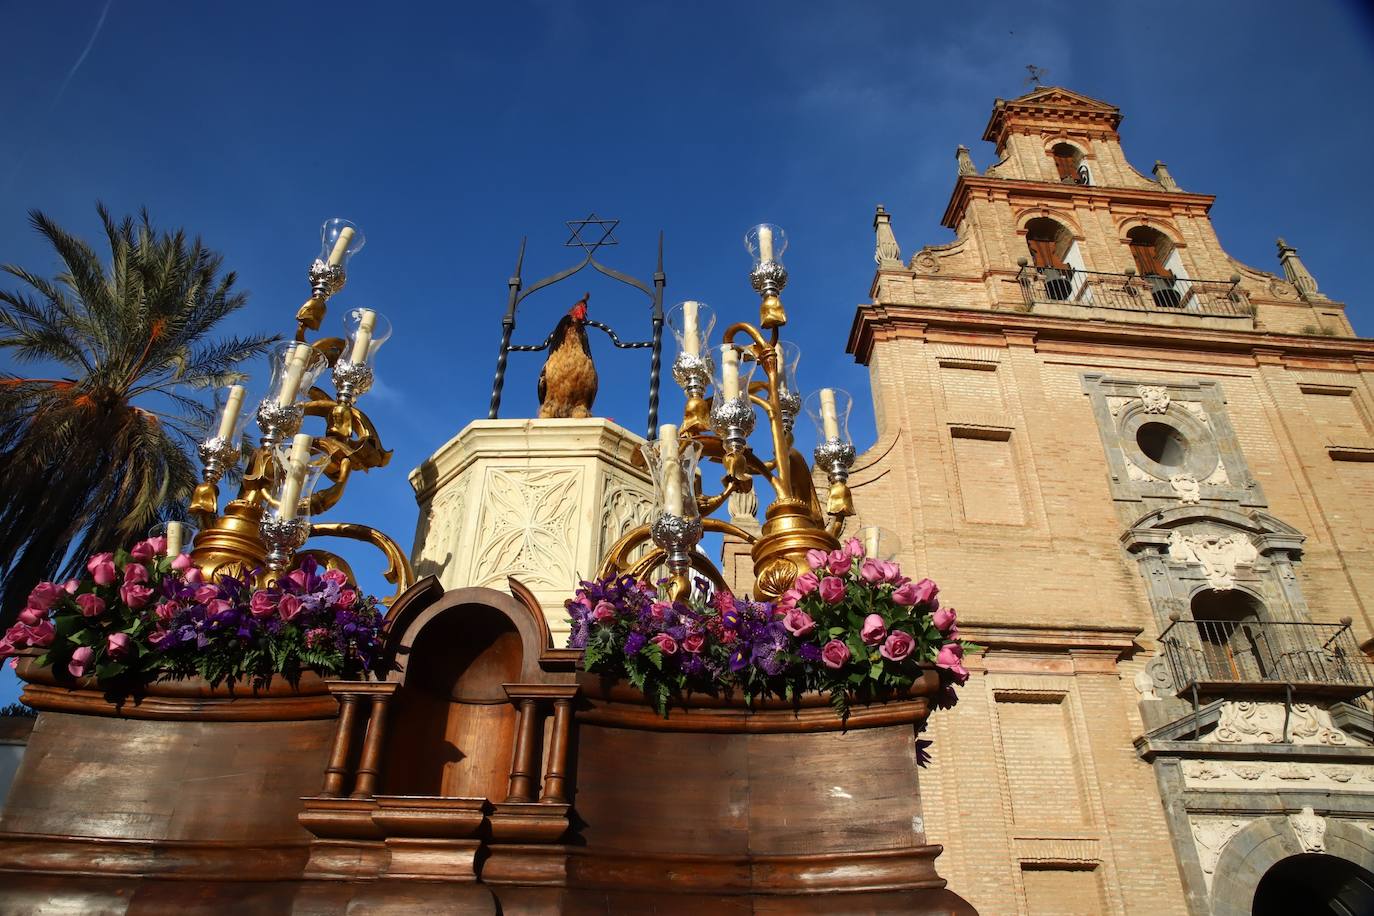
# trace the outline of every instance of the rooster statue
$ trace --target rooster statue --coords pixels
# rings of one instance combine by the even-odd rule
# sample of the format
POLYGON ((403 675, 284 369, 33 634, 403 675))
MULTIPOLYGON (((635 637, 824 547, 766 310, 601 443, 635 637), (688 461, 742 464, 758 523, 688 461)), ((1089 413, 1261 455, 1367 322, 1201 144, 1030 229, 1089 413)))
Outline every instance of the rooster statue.
POLYGON ((590 293, 586 293, 556 325, 550 342, 549 355, 538 378, 539 418, 585 418, 591 416, 591 408, 598 389, 598 378, 592 358, 585 328, 587 320, 587 305, 590 293))

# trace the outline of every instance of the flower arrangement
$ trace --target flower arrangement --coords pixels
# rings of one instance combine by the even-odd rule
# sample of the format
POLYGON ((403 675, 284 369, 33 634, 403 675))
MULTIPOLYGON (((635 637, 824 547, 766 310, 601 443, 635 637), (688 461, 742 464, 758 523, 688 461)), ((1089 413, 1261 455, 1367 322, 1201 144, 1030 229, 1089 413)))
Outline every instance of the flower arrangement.
POLYGON ((810 567, 776 603, 742 600, 724 591, 709 596, 702 581, 692 602, 667 603, 655 588, 626 576, 584 582, 567 604, 571 621, 570 647, 582 649, 585 670, 624 679, 643 692, 665 717, 671 702, 691 691, 713 693, 739 690, 747 699, 771 694, 791 699, 804 691, 825 691, 840 717, 847 716, 852 700, 880 699, 907 688, 921 676, 921 665, 936 665, 943 688, 935 703, 951 707, 957 700, 955 689, 970 677, 962 658, 973 646, 960 639, 955 609, 940 607, 937 584, 926 578, 912 583, 895 563, 866 556, 862 543, 853 538, 833 552, 813 550, 806 556, 810 567))
POLYGON ((224 575, 209 583, 186 555, 167 556, 165 537, 139 541, 131 550, 97 554, 86 563, 86 576, 59 584, 45 581, 34 588, 17 622, 0 639, 0 659, 27 650, 43 650, 36 662, 77 677, 94 676, 102 686, 132 687, 157 681, 199 676, 213 684, 245 681, 263 687, 277 674, 293 682, 307 669, 328 676, 353 676, 381 668, 381 617, 376 600, 357 591, 340 570, 321 571, 313 557, 305 555, 299 567, 268 588, 254 589, 246 580, 224 575))

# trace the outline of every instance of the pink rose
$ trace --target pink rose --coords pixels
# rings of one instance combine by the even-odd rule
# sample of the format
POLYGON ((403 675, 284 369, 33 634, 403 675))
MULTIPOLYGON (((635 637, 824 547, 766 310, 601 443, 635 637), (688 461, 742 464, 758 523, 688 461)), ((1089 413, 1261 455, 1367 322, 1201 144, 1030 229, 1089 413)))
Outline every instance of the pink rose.
POLYGON ((871 584, 877 584, 885 581, 886 577, 880 561, 871 558, 867 558, 862 561, 860 569, 860 575, 863 580, 871 584))
POLYGON ((826 567, 834 575, 843 575, 850 571, 852 564, 852 558, 842 550, 836 550, 831 552, 828 556, 826 567))
POLYGON ((112 585, 116 578, 116 571, 112 553, 102 553, 89 558, 87 568, 97 585, 104 586, 112 585))
POLYGON ((821 581, 819 587, 820 596, 825 602, 833 604, 842 600, 845 595, 845 585, 841 579, 828 576, 821 581))
POLYGON ((814 570, 819 570, 826 566, 828 558, 827 552, 817 549, 807 550, 806 557, 809 566, 814 570))
POLYGON ((45 620, 38 624, 27 628, 26 640, 30 646, 42 648, 51 645, 55 637, 55 630, 51 621, 45 620))
POLYGON ((75 649, 68 664, 68 671, 74 677, 83 677, 87 675, 93 666, 94 647, 82 646, 75 649))
POLYGON ((124 584, 129 585, 146 584, 149 580, 149 574, 147 568, 141 564, 131 563, 126 566, 124 572, 124 584))
POLYGON ((227 615, 233 611, 233 605, 230 601, 223 599, 214 599, 206 604, 206 615, 207 619, 215 619, 227 615))
POLYGON ((879 564, 883 574, 883 581, 895 584, 902 584, 908 580, 901 574, 900 567, 894 561, 882 560, 879 564))
POLYGON ((819 584, 819 579, 815 572, 807 572, 797 577, 793 583, 793 587, 801 596, 805 596, 818 588, 819 584))
POLYGON ((271 594, 263 589, 254 593, 251 598, 249 608, 253 617, 264 618, 273 615, 277 610, 277 602, 271 594))
POLYGON ((875 613, 867 616, 864 621, 861 630, 861 637, 863 642, 868 645, 876 645, 884 641, 887 635, 885 623, 881 615, 875 613))
POLYGON ((938 593, 939 589, 935 582, 928 578, 924 578, 918 582, 914 586, 917 604, 929 604, 934 601, 938 593))
POLYGON ((678 649, 677 641, 671 636, 665 633, 661 633, 651 638, 650 642, 658 645, 663 655, 673 655, 677 653, 678 649))
POLYGON ((794 609, 787 613, 783 620, 784 627, 794 636, 798 638, 804 638, 812 634, 816 628, 816 624, 811 616, 802 611, 794 609))
POLYGON ((283 595, 278 606, 278 612, 283 620, 289 622, 299 615, 302 609, 302 605, 300 599, 293 595, 283 595))
POLYGON ((342 589, 339 593, 338 605, 344 607, 351 607, 358 601, 358 594, 356 590, 352 589, 342 589))
POLYGON ((602 624, 608 623, 616 618, 616 612, 614 606, 605 600, 599 600, 592 611, 592 619, 596 622, 602 624))
POLYGON ((660 601, 653 601, 650 606, 650 614, 652 619, 656 621, 662 621, 666 612, 672 608, 671 604, 660 601))
POLYGON ((823 664, 827 667, 833 669, 840 669, 851 659, 851 653, 847 645, 839 639, 832 639, 823 646, 821 652, 823 664))
POLYGON ((81 582, 77 579, 73 578, 66 581, 62 587, 67 594, 74 595, 80 588, 81 582))
POLYGON ((298 568, 288 573, 287 578, 290 582, 294 583, 300 590, 304 591, 309 590, 309 574, 303 569, 298 568))
POLYGON ((171 568, 178 572, 185 572, 191 568, 193 564, 189 554, 179 553, 172 561, 171 568))
POLYGON ((778 602, 775 609, 775 615, 780 616, 793 609, 794 609, 803 596, 801 592, 794 588, 783 593, 778 602))
POLYGON ((27 607, 19 613, 18 618, 19 622, 27 626, 35 626, 45 619, 48 611, 31 607, 27 607))
POLYGON ((348 584, 348 580, 347 576, 342 570, 334 569, 330 569, 325 572, 322 577, 325 582, 329 582, 337 584, 341 587, 348 584))
POLYGON ((913 606, 918 603, 917 592, 917 588, 913 583, 907 582, 893 591, 892 595, 892 599, 896 604, 906 606, 913 606))
POLYGON ((166 554, 168 545, 167 537, 163 535, 148 539, 147 542, 153 550, 155 555, 161 556, 166 554))
POLYGON ((8 635, 0 638, 0 658, 3 658, 15 655, 18 648, 8 635))
POLYGON ((185 572, 184 577, 186 583, 193 585, 201 585, 204 581, 204 577, 200 568, 192 564, 185 572))
POLYGON ((171 601, 163 601, 156 605, 155 612, 158 619, 165 622, 170 620, 176 616, 180 609, 176 603, 171 601))
POLYGON ((957 663, 949 668, 954 677, 955 683, 962 686, 969 680, 970 672, 961 663, 957 663))
POLYGON ((940 649, 936 661, 936 666, 951 669, 956 666, 960 666, 964 651, 962 645, 956 642, 945 643, 940 649))
POLYGON ((126 634, 122 632, 115 632, 108 635, 106 650, 107 654, 113 658, 122 658, 127 656, 132 650, 132 645, 130 637, 126 634))
POLYGON ((910 655, 916 644, 911 634, 898 630, 893 630, 888 636, 879 651, 881 656, 891 661, 898 662, 902 661, 910 655))
POLYGON ((194 591, 194 598, 197 603, 203 604, 207 604, 219 597, 219 589, 212 585, 203 585, 194 591))
POLYGON ((76 596, 75 600, 83 616, 88 617, 97 617, 103 614, 106 608, 105 600, 96 595, 91 593, 87 593, 76 596))
POLYGON ((689 653, 694 654, 700 653, 704 646, 705 640, 704 634, 698 633, 692 633, 685 636, 681 643, 682 649, 689 653))
MULTIPOLYGON (((145 561, 153 558, 156 554, 153 544, 150 540, 143 540, 134 545, 130 552, 132 558, 139 561, 145 561)), ((165 538, 164 540, 164 550, 165 548, 165 538)))
POLYGON ((31 592, 28 598, 27 605, 32 608, 45 611, 51 608, 63 593, 62 588, 53 582, 44 582, 37 585, 31 592))
POLYGON ((137 610, 143 607, 151 600, 155 593, 153 589, 147 586, 126 584, 120 587, 120 598, 129 608, 137 610))
POLYGON ((850 538, 844 544, 842 548, 845 553, 849 556, 856 559, 863 558, 865 555, 864 547, 858 538, 850 538))
POLYGON ((932 615, 932 622, 938 630, 947 634, 956 622, 956 613, 954 608, 939 608, 932 615))

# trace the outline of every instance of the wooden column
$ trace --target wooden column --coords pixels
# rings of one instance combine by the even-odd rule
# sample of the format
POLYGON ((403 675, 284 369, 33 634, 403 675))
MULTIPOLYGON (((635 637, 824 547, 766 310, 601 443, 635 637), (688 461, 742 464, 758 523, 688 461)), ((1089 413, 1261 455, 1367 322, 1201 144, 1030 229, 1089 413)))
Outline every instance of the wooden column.
POLYGON ((571 721, 571 698, 556 698, 554 702, 554 716, 548 756, 545 767, 543 794, 539 801, 546 804, 561 804, 567 801, 565 784, 566 778, 569 732, 571 721))
POLYGON ((399 685, 395 683, 370 684, 359 683, 357 692, 371 694, 370 714, 356 777, 355 788, 349 797, 356 799, 370 798, 375 794, 385 738, 387 708, 390 698, 399 685))
POLYGON ((536 699, 532 697, 519 698, 519 711, 518 732, 513 754, 507 802, 528 802, 533 800, 533 786, 532 779, 535 772, 536 738, 536 730, 538 722, 538 712, 536 699))
POLYGON ((341 796, 348 771, 348 755, 353 739, 357 716, 359 695, 349 692, 340 694, 340 713, 339 720, 321 794, 326 797, 335 798, 341 796))

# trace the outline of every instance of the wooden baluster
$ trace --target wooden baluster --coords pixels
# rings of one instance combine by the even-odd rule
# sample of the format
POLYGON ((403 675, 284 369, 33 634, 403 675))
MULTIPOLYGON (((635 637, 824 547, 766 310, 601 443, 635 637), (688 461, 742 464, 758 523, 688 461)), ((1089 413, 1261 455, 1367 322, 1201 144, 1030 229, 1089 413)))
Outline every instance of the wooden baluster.
POLYGON ((380 769, 380 761, 383 744, 388 700, 391 696, 387 694, 373 694, 369 721, 354 790, 350 797, 355 799, 370 798, 375 794, 377 779, 380 769))
POLYGON ((544 779, 544 790, 540 799, 540 803, 560 804, 566 802, 566 776, 571 707, 571 698, 559 698, 554 701, 553 729, 550 741, 549 758, 546 764, 544 779))
POLYGON ((537 723, 537 710, 535 698, 520 698, 517 741, 514 748, 508 795, 506 802, 529 802, 533 800, 533 789, 532 778, 535 772, 535 735, 537 723))
POLYGON ((359 703, 359 695, 352 693, 343 693, 340 697, 341 710, 333 746, 326 772, 322 793, 325 797, 336 798, 341 796, 348 771, 347 766, 348 753, 353 741, 359 703))

